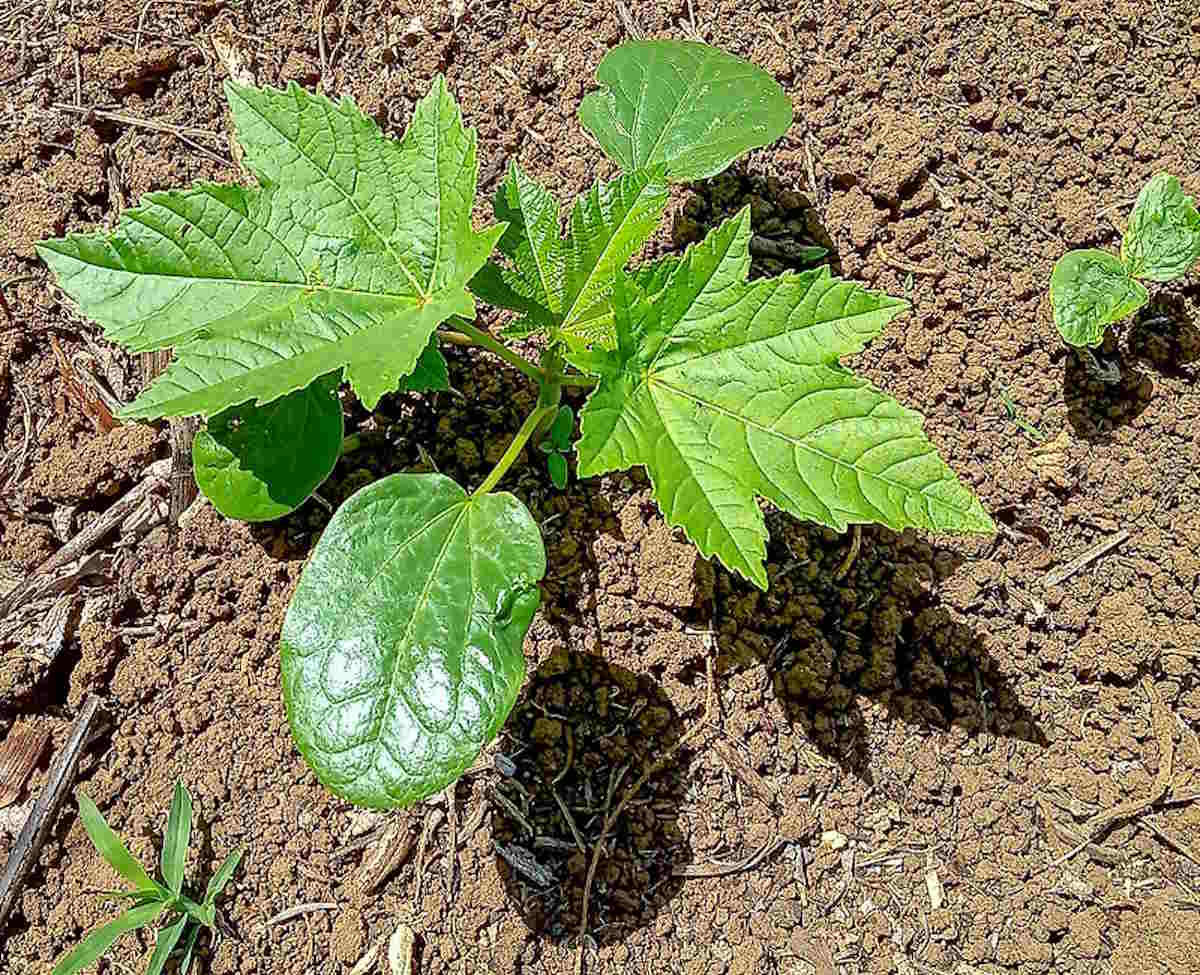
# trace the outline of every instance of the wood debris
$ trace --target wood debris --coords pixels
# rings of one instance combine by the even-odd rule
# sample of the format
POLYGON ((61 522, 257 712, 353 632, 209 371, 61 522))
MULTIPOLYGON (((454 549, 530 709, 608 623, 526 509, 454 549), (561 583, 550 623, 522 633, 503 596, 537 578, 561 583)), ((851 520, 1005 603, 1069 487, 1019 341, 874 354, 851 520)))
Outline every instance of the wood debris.
POLYGON ((0 746, 0 809, 10 806, 16 802, 45 750, 50 738, 50 731, 43 726, 19 724, 12 728, 0 746))
POLYGON ((387 955, 390 975, 411 975, 413 950, 415 942, 415 934, 409 926, 402 923, 396 927, 389 941, 387 955))
POLYGON ((84 702, 72 726, 68 739, 52 763, 45 785, 22 829, 0 878, 0 929, 4 925, 23 888, 27 876, 38 859, 41 848, 74 781, 80 758, 92 734, 93 726, 100 712, 100 699, 91 694, 84 702))

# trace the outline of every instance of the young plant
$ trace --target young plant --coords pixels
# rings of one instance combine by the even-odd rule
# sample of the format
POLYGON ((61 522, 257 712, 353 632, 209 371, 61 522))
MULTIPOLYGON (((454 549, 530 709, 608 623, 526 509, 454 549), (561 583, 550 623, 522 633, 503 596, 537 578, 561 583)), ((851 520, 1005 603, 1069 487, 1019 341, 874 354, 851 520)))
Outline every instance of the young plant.
POLYGON ((1108 252, 1094 249, 1074 250, 1061 257, 1052 272, 1050 288, 1055 324, 1066 343, 1085 352, 1100 346, 1108 327, 1132 314, 1149 300, 1149 293, 1141 281, 1168 282, 1184 276, 1200 259, 1200 217, 1193 198, 1185 195, 1177 178, 1160 172, 1147 183, 1139 195, 1122 242, 1120 258, 1108 252))
POLYGON ((951 532, 990 532, 994 524, 922 433, 922 418, 842 366, 908 305, 830 276, 828 268, 749 282, 749 207, 681 254, 627 269, 663 217, 671 183, 712 177, 748 150, 779 139, 792 123, 791 101, 767 73, 721 51, 693 42, 638 41, 611 50, 599 67, 600 90, 583 99, 580 120, 624 173, 594 186, 574 202, 563 228, 560 202, 513 163, 495 198, 497 225, 475 231, 476 141, 439 76, 399 142, 387 138, 346 99, 336 104, 293 85, 285 91, 226 85, 239 141, 257 187, 211 185, 149 195, 108 235, 72 236, 40 246, 64 288, 111 338, 136 351, 174 347, 173 365, 123 413, 148 418, 199 413, 209 421, 196 450, 197 480, 219 509, 240 518, 273 518, 296 507, 330 473, 343 434, 335 387, 345 381, 369 410, 393 391, 446 388, 440 343, 479 346, 536 382, 538 402, 494 468, 471 493, 441 474, 393 474, 356 492, 334 515, 313 551, 285 616, 281 649, 285 699, 295 741, 323 784, 352 802, 380 809, 408 804, 443 789, 469 766, 508 716, 524 676, 523 640, 539 602, 546 557, 538 525, 516 496, 493 492, 531 440, 547 453, 550 479, 565 485, 573 415, 561 402, 564 389, 588 392, 574 452, 583 478, 644 464, 663 514, 708 555, 765 590, 766 528, 758 499, 839 530, 860 522, 951 532), (508 334, 538 335, 543 352, 533 363, 475 324, 475 299, 517 312, 508 334))
POLYGON ((199 935, 204 928, 215 929, 217 900, 234 873, 242 856, 241 849, 229 855, 209 882, 203 900, 198 903, 183 892, 184 871, 191 827, 192 800, 183 782, 176 782, 161 854, 161 883, 152 879, 109 826, 93 802, 81 792, 78 797, 80 816, 88 836, 99 853, 133 888, 129 891, 106 891, 106 896, 129 897, 132 907, 112 921, 96 929, 57 963, 51 975, 72 975, 89 967, 104 955, 121 934, 154 924, 162 918, 170 923, 159 928, 156 944, 145 975, 160 975, 173 951, 180 948, 178 975, 187 975, 191 968, 199 935))

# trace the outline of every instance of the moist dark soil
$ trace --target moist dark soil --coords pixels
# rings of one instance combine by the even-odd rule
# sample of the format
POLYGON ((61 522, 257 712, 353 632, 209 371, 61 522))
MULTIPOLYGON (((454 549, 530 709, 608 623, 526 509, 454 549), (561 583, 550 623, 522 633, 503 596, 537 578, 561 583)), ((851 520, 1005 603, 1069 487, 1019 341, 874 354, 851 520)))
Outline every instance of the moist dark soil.
MULTIPOLYGON (((31 251, 38 237, 111 225, 143 192, 205 180, 237 180, 220 85, 232 69, 268 85, 294 81, 355 100, 397 136, 435 73, 444 71, 481 143, 480 219, 508 159, 566 196, 613 172, 575 119, 604 51, 631 35, 703 38, 766 67, 792 95, 797 121, 788 135, 711 182, 679 189, 652 252, 678 248, 747 202, 762 239, 755 273, 778 273, 821 244, 839 272, 911 301, 912 309, 850 365, 927 417, 929 434, 1002 525, 995 538, 964 540, 865 529, 853 559, 851 539, 770 512, 769 592, 762 594, 704 560, 661 520, 640 470, 555 490, 533 454, 504 480, 543 524, 549 560, 542 607, 526 642, 530 679, 488 760, 443 797, 386 817, 354 810, 322 790, 291 744, 281 697, 277 647, 282 611, 329 510, 316 500, 270 526, 231 524, 201 502, 178 527, 113 533, 75 591, 55 666, 40 667, 42 603, 0 623, 0 732, 34 725, 60 746, 85 694, 101 694, 112 721, 84 756, 78 781, 140 856, 153 863, 176 777, 194 791, 197 829, 187 877, 201 887, 227 851, 244 844, 248 853, 222 904, 229 933, 205 948, 204 970, 220 975, 346 973, 402 923, 415 932, 414 972, 574 973, 590 850, 605 837, 588 904, 586 971, 748 975, 861 973, 1182 975, 1200 972, 1200 619, 1199 276, 1165 288, 1100 350, 1121 380, 1098 380, 1056 337, 1046 294, 1051 265, 1069 247, 1115 248, 1133 196, 1160 169, 1200 192, 1200 16, 1191 0, 914 0, 910 3, 689 0, 627 4, 545 0, 194 2, 7 0, 0 20, 0 592, 35 569, 129 490, 170 447, 166 431, 134 426, 101 433, 52 351, 126 401, 147 381, 147 365, 113 348, 65 302, 31 251), (378 829, 397 826, 413 841, 372 891, 378 829), (1089 820, 1126 802, 1138 807, 1081 850, 1089 820), (1059 582, 1047 574, 1112 538, 1119 542, 1059 582), (647 773, 649 777, 606 833, 607 812, 647 773)), ((450 350, 452 394, 387 398, 370 418, 348 402, 348 425, 382 435, 342 461, 320 494, 330 506, 387 472, 437 468, 470 486, 497 460, 536 394, 486 356, 450 350)), ((67 802, 1 938, 0 972, 39 974, 117 907, 93 893, 115 885, 67 802)), ((2 856, 46 779, 45 760, 0 819, 2 856)), ((128 936, 98 971, 141 972, 150 940, 128 936)))

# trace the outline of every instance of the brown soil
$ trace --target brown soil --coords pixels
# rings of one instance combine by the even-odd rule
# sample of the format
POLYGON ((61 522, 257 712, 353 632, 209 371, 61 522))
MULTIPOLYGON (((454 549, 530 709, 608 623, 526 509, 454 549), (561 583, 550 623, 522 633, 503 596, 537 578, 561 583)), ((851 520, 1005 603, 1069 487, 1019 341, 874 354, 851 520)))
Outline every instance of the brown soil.
MULTIPOLYGON (((661 522, 640 472, 554 489, 532 462, 505 480, 544 525, 550 564, 543 607, 526 641, 531 678, 488 766, 453 789, 455 860, 445 796, 385 820, 353 810, 321 789, 293 749, 281 700, 277 644, 283 609, 326 513, 315 501, 274 526, 232 525, 202 507, 181 530, 124 540, 106 578, 88 577, 85 608, 60 662, 26 689, 0 718, 45 726, 59 747, 83 693, 103 693, 117 721, 86 756, 79 781, 147 863, 158 848, 173 780, 186 779, 198 805, 189 881, 200 884, 235 845, 249 850, 222 906, 232 933, 210 951, 214 974, 344 973, 401 922, 415 930, 417 972, 574 972, 584 846, 599 840, 605 801, 703 721, 710 659, 719 706, 713 722, 654 776, 614 827, 591 893, 589 972, 791 973, 1200 973, 1200 683, 1198 679, 1200 287, 1196 279, 1156 290, 1156 302, 1103 351, 1123 372, 1115 387, 1093 380, 1055 335, 1045 291, 1052 262, 1069 246, 1115 247, 1127 205, 1147 176, 1164 167, 1200 191, 1200 19, 1191 0, 856 3, 672 0, 627 5, 645 33, 682 37, 693 7, 704 38, 767 67, 793 95, 798 120, 787 137, 726 176, 679 192, 658 249, 679 245, 747 201, 758 232, 788 244, 826 243, 841 271, 914 305, 854 366, 928 417, 928 431, 1005 527, 994 540, 931 539, 870 529, 844 575, 850 540, 771 513, 770 591, 763 595, 704 562, 661 522), (1096 813, 1149 794, 1163 758, 1142 681, 1173 714, 1174 758, 1167 800, 1108 830, 1098 852, 1069 837, 1096 813), (361 888, 374 848, 343 848, 393 820, 429 834, 372 894, 361 888), (1056 587, 1042 577, 1120 529, 1128 539, 1056 587), (267 919, 303 902, 337 904, 272 926, 267 919)), ((627 36, 615 3, 537 0, 304 4, 144 4, 130 0, 12 3, 0 10, 0 283, 0 566, 20 576, 46 557, 77 531, 167 452, 166 437, 127 427, 102 439, 63 388, 49 340, 104 362, 110 347, 62 301, 30 250, 39 236, 109 223, 143 192, 205 179, 235 180, 220 86, 230 45, 260 83, 299 82, 350 96, 397 134, 434 73, 443 70, 480 136, 484 201, 509 157, 567 195, 610 172, 574 115, 606 48, 627 36), (77 103, 189 130, 182 135, 70 110, 77 103)), ((392 446, 344 459, 322 493, 333 505, 376 476, 432 462, 468 485, 479 481, 533 401, 527 385, 455 351, 450 368, 461 397, 389 398, 371 421, 392 446)), ((38 975, 115 907, 89 894, 114 883, 67 804, 3 936, 0 971, 38 975)), ((117 396, 133 396, 146 376, 120 353, 101 371, 117 396)), ((140 971, 149 942, 128 937, 99 971, 140 971)), ((4 645, 2 668, 30 669, 24 648, 4 645)), ((0 856, 12 842, 8 815, 0 823, 0 856)), ((19 801, 37 796, 42 769, 19 801)))

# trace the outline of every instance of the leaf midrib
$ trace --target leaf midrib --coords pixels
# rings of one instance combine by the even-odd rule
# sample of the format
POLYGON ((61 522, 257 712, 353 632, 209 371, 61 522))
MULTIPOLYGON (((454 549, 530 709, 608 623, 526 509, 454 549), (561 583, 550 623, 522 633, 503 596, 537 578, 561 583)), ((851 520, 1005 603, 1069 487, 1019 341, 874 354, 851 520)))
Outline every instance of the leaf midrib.
POLYGON ((300 281, 290 281, 274 279, 247 279, 154 271, 131 270, 124 268, 111 268, 74 258, 80 265, 90 268, 102 268, 111 273, 128 275, 136 280, 154 278, 184 281, 194 284, 213 283, 237 287, 256 288, 260 287, 299 290, 307 292, 323 292, 365 297, 394 299, 420 306, 425 299, 431 299, 434 295, 421 292, 414 294, 395 292, 375 291, 300 281))
MULTIPOLYGON (((801 440, 794 438, 726 408, 674 386, 663 380, 656 374, 648 374, 644 381, 649 389, 652 401, 657 405, 654 390, 656 386, 707 409, 778 439, 824 460, 840 468, 852 471, 858 476, 872 479, 906 494, 916 493, 929 502, 950 511, 959 512, 961 509, 954 508, 939 499, 929 497, 926 493, 928 485, 915 492, 911 486, 877 474, 862 470, 854 464, 833 456, 801 440)), ((670 431, 660 411, 658 419, 664 430, 670 431)), ((936 452, 932 450, 925 453, 936 452)))
MULTIPOLYGON (((397 646, 397 656, 389 680, 389 686, 375 739, 376 747, 373 751, 369 773, 376 771, 384 731, 398 691, 397 676, 400 671, 399 654, 407 651, 417 617, 423 613, 428 602, 434 580, 437 576, 440 566, 458 533, 462 520, 471 509, 470 498, 455 503, 460 509, 433 563, 401 639, 397 646)), ((428 732, 436 730, 428 727, 410 703, 409 707, 414 720, 428 732)), ((374 578, 379 578, 384 568, 400 553, 398 548, 380 568, 374 578)), ((427 528, 447 515, 453 509, 449 509, 427 523, 427 528)))
MULTIPOLYGON (((699 65, 695 76, 688 86, 683 97, 678 100, 650 151, 643 166, 652 165, 655 153, 659 150, 663 141, 675 122, 685 102, 689 100, 701 76, 715 58, 714 53, 709 49, 705 54, 699 65)), ((639 100, 638 116, 648 90, 647 80, 650 74, 648 70, 643 76, 642 94, 639 100)))
MULTIPOLYGON (((628 208, 624 218, 616 226, 608 241, 599 254, 577 292, 570 309, 564 316, 561 328, 568 329, 581 323, 572 317, 577 313, 586 312, 602 304, 602 300, 593 300, 581 309, 579 300, 587 291, 592 282, 599 279, 599 268, 609 257, 622 233, 638 212, 638 206, 643 200, 653 182, 648 178, 639 188, 632 203, 628 208)), ((583 319, 588 322, 594 319, 583 319)))

